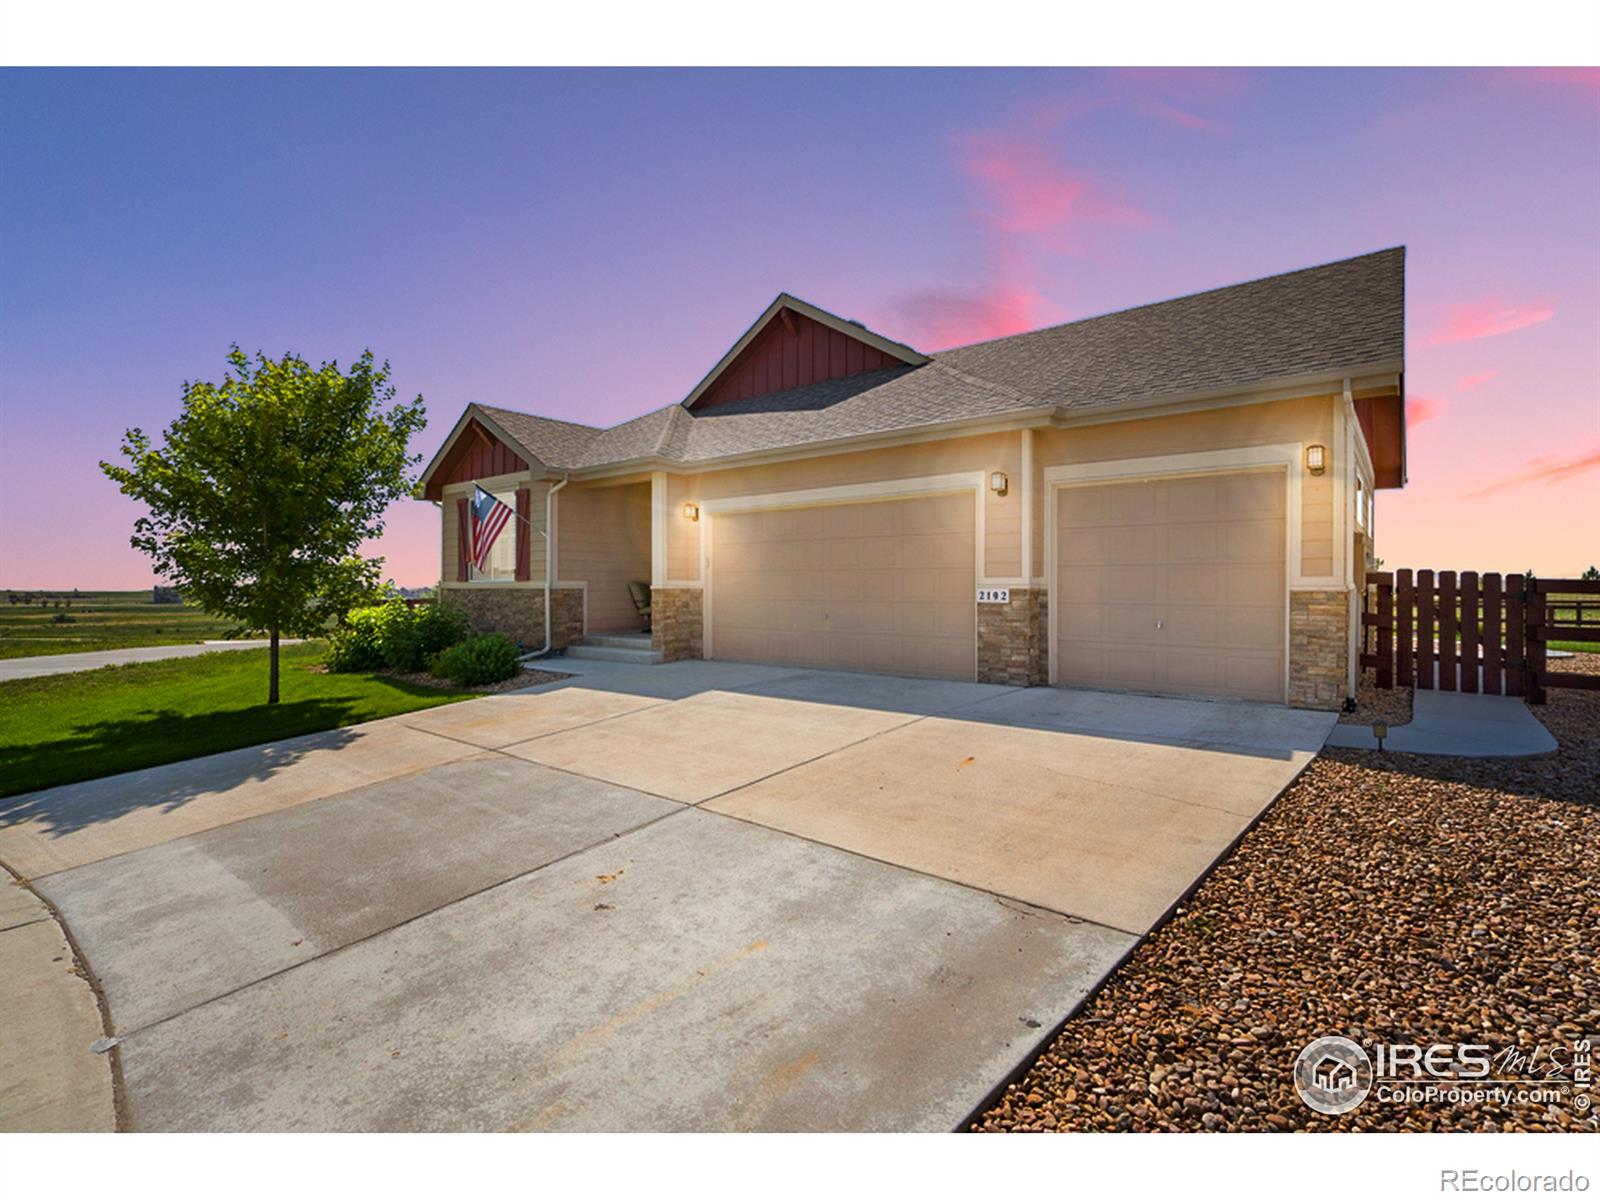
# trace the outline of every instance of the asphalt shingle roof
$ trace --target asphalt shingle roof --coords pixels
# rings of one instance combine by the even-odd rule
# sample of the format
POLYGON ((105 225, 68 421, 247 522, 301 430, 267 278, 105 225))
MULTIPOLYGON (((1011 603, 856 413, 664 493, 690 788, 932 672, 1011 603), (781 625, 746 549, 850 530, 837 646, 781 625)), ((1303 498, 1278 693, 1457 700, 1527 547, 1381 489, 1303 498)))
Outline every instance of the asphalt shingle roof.
POLYGON ((605 429, 489 406, 478 406, 548 467, 569 471, 654 458, 687 466, 736 455, 1043 408, 1070 412, 1199 392, 1220 392, 1276 379, 1397 364, 1404 358, 1404 248, 1393 249, 938 353, 925 365, 892 368, 764 395, 694 413, 677 402, 605 429))

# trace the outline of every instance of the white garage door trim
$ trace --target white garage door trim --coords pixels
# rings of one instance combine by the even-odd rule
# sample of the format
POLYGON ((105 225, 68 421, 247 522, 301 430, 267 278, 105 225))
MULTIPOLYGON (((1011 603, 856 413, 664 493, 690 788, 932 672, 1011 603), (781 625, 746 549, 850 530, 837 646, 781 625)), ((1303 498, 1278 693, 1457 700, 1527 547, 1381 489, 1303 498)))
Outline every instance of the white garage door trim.
POLYGON ((1058 661, 1055 588, 1057 579, 1056 546, 1060 489, 1119 482, 1148 482, 1179 477, 1282 470, 1286 477, 1285 576, 1287 583, 1283 600, 1284 696, 1289 696, 1289 649, 1290 591, 1308 584, 1326 586, 1326 581, 1303 576, 1300 571, 1301 521, 1302 446, 1297 442, 1058 466, 1045 468, 1045 579, 1051 616, 1047 622, 1048 676, 1050 685, 1057 685, 1058 661))
MULTIPOLYGON (((757 494, 706 500, 700 503, 702 534, 703 655, 708 660, 714 659, 714 595, 713 524, 717 515, 790 508, 804 508, 903 499, 971 491, 975 508, 974 533, 974 611, 976 607, 976 587, 988 586, 984 570, 984 471, 975 471, 757 494)), ((974 664, 977 660, 977 622, 974 616, 974 664)))

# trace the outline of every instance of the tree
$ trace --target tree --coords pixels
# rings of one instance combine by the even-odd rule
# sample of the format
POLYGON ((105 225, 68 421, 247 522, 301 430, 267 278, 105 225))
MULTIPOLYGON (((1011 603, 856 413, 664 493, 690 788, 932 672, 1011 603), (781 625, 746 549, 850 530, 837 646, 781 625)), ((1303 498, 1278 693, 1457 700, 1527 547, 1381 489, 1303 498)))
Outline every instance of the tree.
POLYGON ((1600 568, 1594 565, 1590 565, 1585 571, 1581 577, 1582 579, 1591 581, 1596 580, 1600 580, 1600 568))
POLYGON ((243 629, 264 631, 270 636, 269 705, 279 701, 279 637, 312 635, 373 593, 384 560, 359 557, 359 544, 382 533, 387 505, 412 493, 417 482, 410 472, 422 459, 407 454, 409 439, 426 424, 423 397, 395 406, 387 362, 377 367, 369 350, 345 373, 333 361, 314 369, 295 354, 273 361, 259 353, 251 360, 234 344, 221 384, 184 382, 181 414, 166 430, 159 450, 138 427, 127 431, 120 451, 131 465, 99 464, 123 493, 145 504, 150 514, 136 521, 130 545, 153 558, 155 570, 206 611, 237 619, 243 629))

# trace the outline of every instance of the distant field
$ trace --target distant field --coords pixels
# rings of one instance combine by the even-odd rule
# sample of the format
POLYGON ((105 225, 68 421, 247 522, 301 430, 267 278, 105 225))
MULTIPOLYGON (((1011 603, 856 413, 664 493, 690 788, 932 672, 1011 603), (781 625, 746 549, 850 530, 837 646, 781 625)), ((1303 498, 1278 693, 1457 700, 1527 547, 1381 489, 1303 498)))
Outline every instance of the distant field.
POLYGON ((0 659, 131 647, 194 643, 222 638, 233 623, 184 604, 153 604, 151 591, 93 592, 50 591, 52 598, 41 609, 36 593, 0 588, 0 659), (11 596, 32 598, 30 603, 10 603, 11 596), (71 620, 55 620, 58 614, 71 620))

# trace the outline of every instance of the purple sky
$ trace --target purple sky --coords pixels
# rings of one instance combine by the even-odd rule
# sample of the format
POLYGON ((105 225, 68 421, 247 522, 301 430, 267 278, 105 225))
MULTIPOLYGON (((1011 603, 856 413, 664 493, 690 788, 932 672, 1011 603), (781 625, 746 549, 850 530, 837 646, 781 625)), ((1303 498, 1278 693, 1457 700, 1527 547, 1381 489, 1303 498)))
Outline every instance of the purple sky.
MULTIPOLYGON (((607 424, 681 398, 780 289, 927 349, 1080 317, 1398 244, 1409 245, 1410 487, 1379 497, 1378 548, 1388 564, 1571 573, 1600 554, 1600 72, 1586 71, 38 71, 6 70, 0 79, 0 583, 12 587, 140 587, 151 581, 147 562, 126 545, 137 510, 97 470, 131 424, 157 433, 176 413, 183 378, 220 378, 227 345, 351 361, 365 346, 390 359, 402 394, 424 393, 433 418, 417 449, 430 453, 471 400, 607 424)), ((395 507, 380 549, 401 584, 437 579, 437 512, 421 502, 395 507)))

